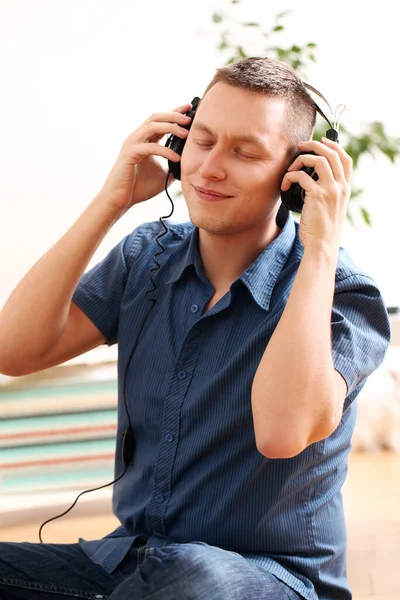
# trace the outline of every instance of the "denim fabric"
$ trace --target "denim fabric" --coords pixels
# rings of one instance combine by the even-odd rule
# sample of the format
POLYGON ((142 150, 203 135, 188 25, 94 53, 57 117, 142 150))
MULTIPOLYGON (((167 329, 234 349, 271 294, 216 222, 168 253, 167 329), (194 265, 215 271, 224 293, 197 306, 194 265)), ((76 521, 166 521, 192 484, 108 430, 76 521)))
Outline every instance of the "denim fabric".
POLYGON ((102 568, 88 558, 78 544, 50 544, 1 542, 0 547, 0 600, 66 600, 73 598, 92 600, 101 600, 108 598, 117 585, 123 581, 135 568, 138 548, 134 546, 113 574, 109 574, 102 568))
POLYGON ((85 555, 78 544, 39 544, 2 542, 0 546, 0 600, 67 600, 71 598, 90 600, 283 600, 297 600, 301 597, 285 584, 262 567, 252 564, 239 554, 198 542, 186 544, 172 544, 159 548, 140 546, 137 542, 113 573, 109 574, 85 555))

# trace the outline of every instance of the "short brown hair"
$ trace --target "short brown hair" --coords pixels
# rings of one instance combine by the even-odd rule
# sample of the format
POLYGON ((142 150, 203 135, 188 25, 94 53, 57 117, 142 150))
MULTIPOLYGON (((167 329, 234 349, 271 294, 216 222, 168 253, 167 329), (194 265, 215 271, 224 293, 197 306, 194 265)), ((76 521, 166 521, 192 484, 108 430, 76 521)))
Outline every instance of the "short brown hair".
POLYGON ((216 73, 207 87, 203 96, 217 83, 221 82, 236 87, 247 89, 265 95, 284 99, 287 104, 287 125, 284 133, 289 145, 295 147, 298 142, 311 139, 316 121, 316 110, 315 103, 307 91, 302 81, 292 67, 280 61, 265 57, 251 57, 217 69, 216 73))

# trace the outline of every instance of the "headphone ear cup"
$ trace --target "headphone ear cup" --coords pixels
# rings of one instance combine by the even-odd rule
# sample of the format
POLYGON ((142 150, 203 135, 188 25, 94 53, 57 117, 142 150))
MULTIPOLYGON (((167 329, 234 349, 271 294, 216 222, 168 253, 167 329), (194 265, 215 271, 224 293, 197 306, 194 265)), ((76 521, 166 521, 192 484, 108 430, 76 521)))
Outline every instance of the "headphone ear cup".
MULTIPOLYGON (((170 135, 165 143, 165 147, 168 147, 181 156, 187 139, 179 138, 178 136, 170 135)), ((194 97, 191 103, 192 109, 183 114, 190 116, 191 120, 187 126, 183 125, 184 129, 190 130, 200 99, 199 97, 194 97)), ((177 181, 181 179, 181 163, 172 161, 168 159, 169 170, 177 181)))
POLYGON ((289 210, 297 213, 301 213, 304 202, 303 199, 303 193, 304 191, 298 183, 292 183, 289 189, 285 191, 281 191, 281 201, 284 206, 289 210))
MULTIPOLYGON (((169 147, 175 152, 181 156, 183 151, 186 140, 173 135, 171 135, 166 142, 165 146, 169 147)), ((181 166, 180 162, 175 162, 168 159, 168 166, 170 171, 176 180, 181 180, 181 166)))
MULTIPOLYGON (((304 197, 305 193, 303 188, 297 183, 292 183, 289 189, 285 191, 281 191, 281 202, 287 209, 297 213, 301 213, 304 203, 304 197)), ((316 181, 318 180, 318 176, 315 171, 313 167, 302 167, 301 170, 305 172, 316 181)), ((316 154, 313 152, 308 153, 304 152, 297 155, 299 156, 302 154, 316 154)))

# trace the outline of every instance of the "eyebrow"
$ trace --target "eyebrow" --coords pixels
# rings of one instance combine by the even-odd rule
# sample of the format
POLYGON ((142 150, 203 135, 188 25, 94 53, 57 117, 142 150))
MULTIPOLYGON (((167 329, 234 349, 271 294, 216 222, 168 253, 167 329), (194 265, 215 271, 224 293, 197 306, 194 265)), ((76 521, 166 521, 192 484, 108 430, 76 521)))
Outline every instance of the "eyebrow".
MULTIPOLYGON (((248 134, 246 135, 241 135, 231 136, 232 139, 236 141, 247 142, 255 145, 261 149, 264 152, 270 155, 270 153, 265 145, 263 139, 259 136, 255 134, 248 134)), ((214 137, 216 137, 215 134, 208 126, 203 123, 195 120, 191 129, 197 129, 205 132, 214 137)))

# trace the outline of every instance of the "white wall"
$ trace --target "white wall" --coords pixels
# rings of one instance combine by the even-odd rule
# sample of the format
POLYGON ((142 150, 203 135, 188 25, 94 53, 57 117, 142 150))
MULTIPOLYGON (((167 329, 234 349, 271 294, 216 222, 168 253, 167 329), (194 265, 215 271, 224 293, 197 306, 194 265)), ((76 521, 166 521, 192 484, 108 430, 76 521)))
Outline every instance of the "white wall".
MULTIPOLYGON (((118 153, 123 140, 154 111, 169 110, 200 95, 222 60, 215 48, 218 37, 209 19, 213 10, 222 7, 232 12, 228 0, 194 2, 155 0, 144 2, 119 0, 0 0, 0 210, 0 307, 28 268, 64 233, 100 189, 118 153)), ((398 20, 394 2, 383 0, 372 11, 364 2, 270 1, 242 0, 242 13, 247 20, 262 19, 267 27, 276 13, 292 6, 294 13, 285 20, 287 31, 276 38, 276 43, 316 42, 318 63, 309 73, 308 81, 323 92, 334 106, 342 102, 348 106, 343 119, 354 129, 369 121, 382 120, 393 135, 400 135, 400 121, 397 98, 398 20)), ((389 304, 400 304, 400 280, 395 260, 399 254, 397 168, 383 161, 365 160, 355 183, 367 189, 362 201, 372 213, 374 226, 372 230, 360 224, 355 230, 345 226, 344 241, 358 263, 378 280, 389 304)), ((110 232, 91 262, 96 263, 124 235, 140 222, 156 219, 171 207, 164 193, 156 199, 134 208, 110 232)), ((179 199, 174 216, 177 221, 187 218, 184 199, 179 199)), ((254 54, 261 53, 261 47, 254 43, 254 54)))

